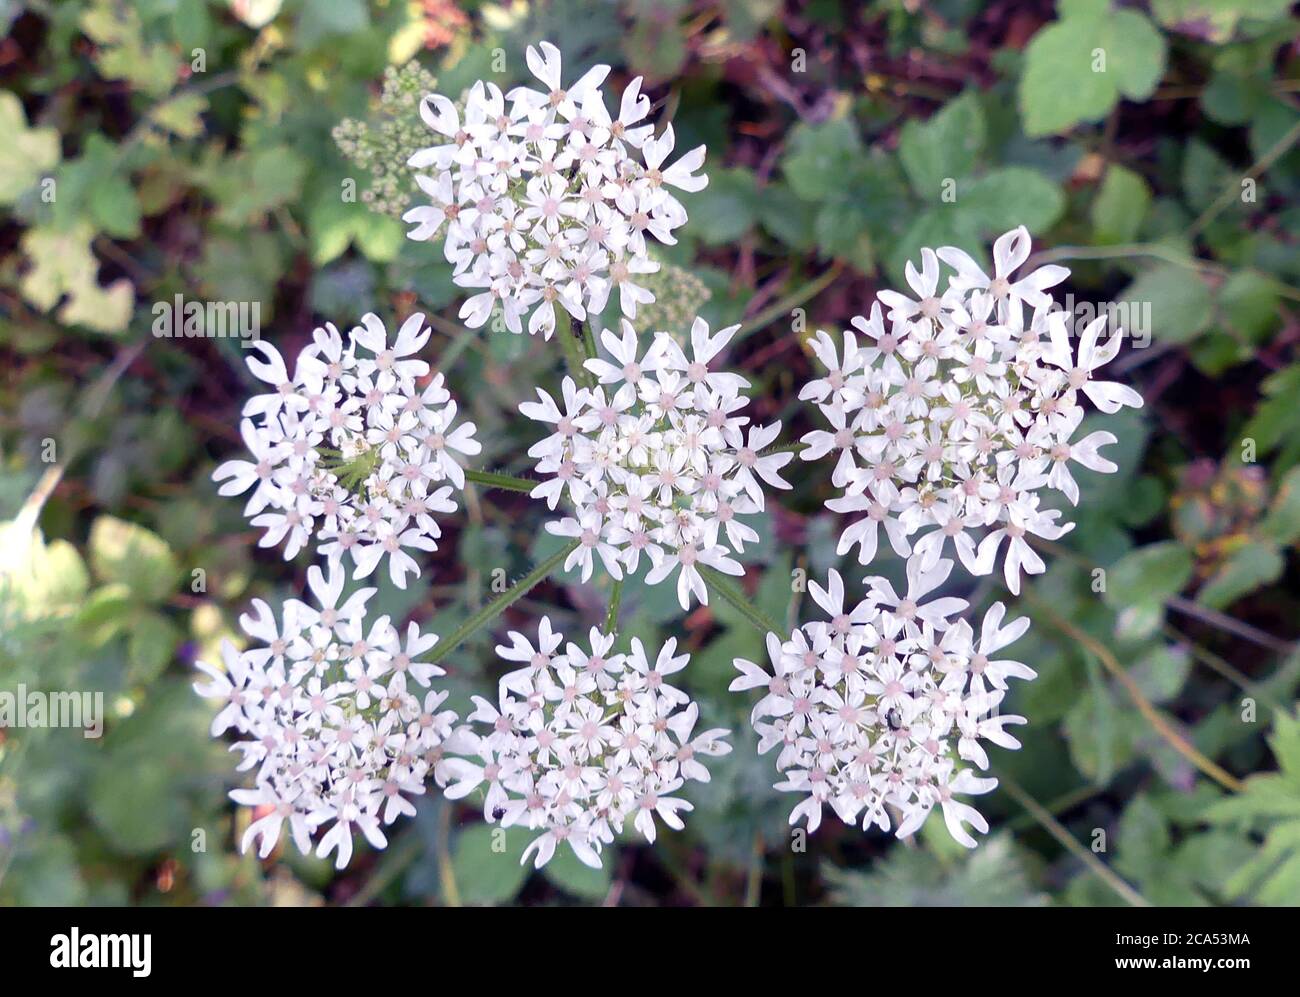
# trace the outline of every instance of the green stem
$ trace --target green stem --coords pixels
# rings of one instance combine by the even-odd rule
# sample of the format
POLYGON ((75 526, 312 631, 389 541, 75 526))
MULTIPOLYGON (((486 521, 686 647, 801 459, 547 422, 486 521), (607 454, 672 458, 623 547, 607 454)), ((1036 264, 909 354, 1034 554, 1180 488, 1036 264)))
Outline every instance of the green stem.
POLYGON ((557 328, 556 334, 560 341, 565 354, 570 373, 577 385, 590 387, 595 383, 593 375, 584 368, 583 363, 586 358, 581 323, 571 317, 569 329, 557 328))
POLYGON ((614 583, 607 615, 605 630, 607 634, 617 634, 618 620, 623 583, 621 579, 614 583))
POLYGON ((1055 839, 1127 903, 1136 907, 1148 907, 1152 904, 1096 856, 1093 852, 1076 840, 1060 822, 1013 780, 1003 774, 1000 785, 1055 839))
POLYGON ((747 620, 764 633, 771 632, 780 635, 784 628, 748 599, 739 588, 725 575, 715 569, 705 565, 697 566, 708 588, 738 610, 747 620))
POLYGON ((570 553, 579 545, 580 541, 575 539, 540 563, 508 589, 469 617, 465 622, 448 636, 439 641, 426 659, 429 664, 436 663, 449 654, 468 638, 522 597, 559 567, 570 553))
POLYGON ((814 297, 827 287, 842 273, 844 266, 842 262, 836 261, 820 276, 805 284, 748 320, 744 321, 741 328, 732 341, 733 346, 785 314, 814 297))
POLYGON ((498 472, 466 469, 464 473, 467 480, 492 488, 525 493, 530 493, 539 482, 498 472))
POLYGON ((795 443, 773 446, 763 450, 759 456, 764 456, 786 452, 798 454, 808 448, 808 444, 801 442, 795 442, 795 443))
POLYGON ((583 341, 585 354, 588 359, 594 359, 598 357, 598 353, 595 335, 594 325, 589 316, 588 321, 583 324, 583 341))

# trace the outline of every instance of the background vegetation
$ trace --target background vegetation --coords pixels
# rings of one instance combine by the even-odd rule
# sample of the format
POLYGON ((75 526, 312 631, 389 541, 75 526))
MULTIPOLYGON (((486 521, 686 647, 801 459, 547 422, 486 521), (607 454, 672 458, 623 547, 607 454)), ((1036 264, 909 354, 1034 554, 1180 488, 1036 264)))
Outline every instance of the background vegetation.
MULTIPOLYGON (((1300 904, 1300 757, 1297 548, 1300 531, 1300 178, 1297 19, 1286 0, 835 1, 831 0, 518 0, 509 4, 276 0, 0 1, 0 522, 0 689, 105 689, 107 735, 91 741, 70 730, 0 730, 0 903, 231 903, 1300 904), (1114 364, 1147 398, 1144 410, 1093 420, 1116 431, 1119 474, 1087 478, 1078 524, 1016 605, 1035 622, 1016 650, 1041 676, 1016 688, 1008 707, 1028 717, 1023 751, 992 753, 1003 788, 980 803, 995 827, 977 852, 966 853, 933 821, 908 844, 828 822, 794 852, 771 757, 754 756, 746 697, 726 693, 734 655, 761 660, 760 636, 723 604, 681 615, 669 586, 625 589, 627 634, 681 634, 694 654, 688 682, 710 717, 737 732, 683 833, 611 852, 601 874, 562 856, 537 875, 494 853, 475 809, 428 798, 382 854, 365 850, 344 874, 285 850, 263 864, 231 848, 249 817, 225 800, 234 761, 206 732, 211 709, 189 690, 194 658, 210 654, 254 594, 276 601, 301 592, 306 564, 257 551, 238 500, 216 497, 210 470, 240 447, 236 420, 251 383, 236 341, 154 339, 152 304, 173 298, 259 302, 264 336, 295 353, 318 322, 430 312, 438 332, 429 351, 488 442, 482 465, 523 472, 535 433, 514 411, 535 384, 556 384, 562 360, 545 342, 456 326, 458 296, 436 246, 406 241, 400 222, 339 198, 351 168, 330 135, 342 118, 373 121, 384 68, 417 59, 451 95, 490 71, 494 47, 506 53, 503 86, 524 74, 523 47, 545 37, 562 45, 567 67, 609 61, 618 80, 644 73, 686 147, 708 143, 710 187, 686 200, 691 219, 666 259, 702 281, 710 323, 746 322, 731 362, 752 380, 759 417, 782 419, 791 440, 817 418, 795 395, 811 370, 803 340, 814 328, 842 329, 923 245, 980 243, 1020 222, 1032 230, 1040 256, 1074 268, 1067 288, 1079 301, 1149 303, 1151 341, 1114 364), (1093 567, 1107 569, 1106 593, 1093 592, 1093 567)), ((381 586, 382 610, 447 632, 490 595, 491 568, 516 576, 546 550, 541 503, 496 491, 471 495, 436 562, 405 592, 381 586)), ((791 571, 835 566, 828 466, 803 466, 764 526, 745 584, 770 614, 797 618, 791 571)), ((600 619, 607 592, 560 578, 510 611, 514 627, 547 612, 572 629, 600 619)), ((491 682, 491 634, 450 658, 456 699, 491 682)), ((965 593, 977 603, 1006 595, 990 582, 965 593)))

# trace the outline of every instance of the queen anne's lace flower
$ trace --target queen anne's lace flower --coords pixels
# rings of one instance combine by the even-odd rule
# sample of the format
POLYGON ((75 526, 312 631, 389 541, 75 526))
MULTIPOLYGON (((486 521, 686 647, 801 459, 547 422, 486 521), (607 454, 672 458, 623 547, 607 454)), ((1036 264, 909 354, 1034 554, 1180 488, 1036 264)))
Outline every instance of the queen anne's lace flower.
POLYGON ((410 623, 404 638, 385 615, 368 624, 365 606, 376 590, 363 588, 343 600, 345 573, 335 564, 327 576, 315 565, 307 572, 314 605, 290 599, 279 620, 263 600, 253 600, 254 613, 241 616, 241 627, 258 645, 240 653, 228 640, 222 643, 223 666, 198 662, 207 679, 193 686, 200 695, 224 701, 210 728, 214 737, 232 729, 240 738, 231 746, 241 757, 239 771, 255 770, 255 786, 231 791, 234 801, 264 811, 248 826, 240 846, 245 852, 258 838, 263 859, 271 853, 287 823, 290 837, 304 855, 311 851, 313 831, 331 824, 320 838, 316 853, 323 857, 334 851, 340 870, 351 860, 353 830, 360 830, 376 849, 387 845, 383 827, 415 810, 409 798, 423 794, 426 775, 440 760, 443 740, 449 734, 457 714, 440 708, 448 693, 422 690, 442 669, 418 661, 438 640, 410 623))
POLYGON ((457 454, 472 455, 480 452, 472 421, 453 427, 458 409, 437 373, 421 388, 429 364, 414 357, 430 336, 421 314, 412 315, 391 343, 379 317, 368 313, 345 340, 331 323, 314 331, 313 342, 301 351, 291 376, 278 350, 263 340, 255 345, 261 354, 246 361, 254 375, 275 389, 253 397, 245 404, 240 432, 253 458, 223 462, 213 473, 223 496, 253 490, 244 508, 253 525, 264 530, 259 546, 283 545, 286 560, 310 543, 334 565, 349 558, 357 578, 367 577, 386 558, 393 583, 405 588, 407 574, 420 575, 419 565, 407 550, 435 551, 441 531, 434 516, 455 511, 453 492, 464 488, 465 475, 457 454))
POLYGON ((651 564, 646 579, 654 585, 680 569, 677 580, 679 602, 687 610, 692 595, 707 604, 707 591, 697 566, 706 565, 736 576, 744 571, 730 555, 760 537, 737 517, 764 510, 763 483, 789 489, 778 472, 792 457, 791 452, 762 453, 779 435, 780 423, 756 427, 740 412, 748 404, 746 380, 734 373, 710 372, 709 363, 727 345, 737 325, 710 335, 707 323, 697 318, 691 330, 690 357, 668 333, 656 333, 648 350, 640 356, 638 335, 625 320, 621 337, 606 329, 601 338, 610 359, 587 359, 586 366, 599 380, 594 389, 580 388, 568 377, 562 382, 563 405, 538 388, 539 401, 521 404, 522 414, 553 427, 553 433, 529 449, 539 472, 550 477, 531 492, 554 508, 563 496, 574 506, 574 515, 546 526, 554 534, 580 540, 565 565, 581 564, 584 580, 590 576, 597 555, 614 579, 637 569, 643 556, 651 564))
POLYGON ((923 250, 921 270, 907 264, 907 279, 916 299, 891 291, 879 292, 888 316, 876 305, 868 317, 851 320, 859 335, 846 331, 839 356, 833 338, 820 330, 811 345, 828 375, 805 386, 799 397, 816 402, 832 428, 806 434, 804 460, 836 454, 832 482, 846 491, 826 504, 835 512, 864 514, 841 534, 839 554, 858 546, 861 564, 871 563, 882 537, 903 558, 915 553, 926 571, 951 552, 972 575, 992 572, 1005 542, 1002 564, 1008 588, 1018 594, 1021 569, 1033 575, 1045 566, 1027 540, 1032 535, 1053 541, 1074 527, 1057 510, 1041 509, 1040 489, 1055 488, 1076 505, 1080 496, 1070 463, 1106 473, 1117 468, 1098 451, 1116 437, 1100 430, 1071 441, 1084 416, 1083 397, 1107 414, 1143 403, 1139 394, 1123 384, 1092 379, 1094 371, 1115 357, 1121 345, 1122 329, 1101 342, 1105 315, 1085 326, 1076 356, 1069 339, 1068 315, 1056 308, 1047 290, 1069 274, 1064 268, 1048 265, 1017 279, 1013 275, 1029 256, 1030 239, 1023 226, 1000 237, 994 245, 995 275, 990 278, 960 249, 923 250), (941 260, 955 271, 941 291, 941 260))
POLYGON ((672 675, 686 666, 690 656, 677 653, 673 638, 651 657, 638 639, 631 640, 631 654, 612 653, 614 638, 592 628, 587 649, 564 641, 543 616, 535 644, 519 632, 510 632, 511 645, 496 648, 500 657, 519 667, 501 679, 497 705, 475 696, 476 710, 467 718, 478 726, 457 727, 448 740, 436 773, 449 799, 459 799, 482 787, 486 822, 541 831, 524 852, 539 868, 551 859, 558 844, 566 841, 581 862, 599 868, 603 846, 612 843, 628 821, 649 842, 656 840, 656 815, 674 830, 684 827, 681 815, 694 808, 676 795, 686 780, 710 781, 702 757, 728 754, 725 729, 695 730, 699 710, 686 693, 672 685, 672 675))
POLYGON ((694 192, 706 187, 703 145, 665 166, 676 142, 671 124, 657 139, 645 120, 652 107, 635 78, 621 96, 617 118, 610 116, 601 87, 610 67, 598 64, 567 88, 562 85, 560 51, 545 41, 527 52, 527 64, 543 87, 519 87, 505 94, 492 82, 475 82, 459 110, 448 97, 432 93, 421 104, 421 114, 439 142, 411 157, 417 183, 431 201, 405 212, 412 240, 428 240, 441 236, 457 285, 477 290, 461 306, 460 316, 471 328, 482 326, 496 308, 510 331, 551 336, 562 313, 583 321, 588 311, 601 312, 611 296, 617 296, 622 314, 635 318, 637 306, 654 300, 639 278, 659 268, 647 255, 648 239, 675 245, 673 231, 687 221, 686 211, 671 190, 694 192))
POLYGON ((1036 673, 1021 663, 994 657, 1028 629, 1027 618, 1003 626, 1004 606, 996 602, 985 615, 978 639, 965 621, 950 622, 968 603, 957 598, 926 599, 948 576, 953 562, 943 559, 924 572, 917 557, 908 561, 908 590, 900 597, 884 578, 869 578, 866 599, 848 607, 839 574, 831 570, 826 588, 813 584, 809 589, 830 620, 805 624, 782 642, 775 633, 766 635, 772 673, 745 659, 734 660, 741 675, 731 683, 731 690, 764 689, 751 717, 763 753, 780 744, 777 767, 785 777, 775 788, 807 795, 790 813, 791 824, 803 819, 811 832, 819 826, 823 804, 829 804, 844 823, 874 824, 903 838, 917 831, 937 804, 954 839, 970 848, 977 844, 965 825, 987 833, 988 825, 974 808, 955 797, 990 792, 997 780, 979 777, 964 761, 985 770, 989 763, 983 740, 1011 749, 1020 746, 1004 727, 1025 722, 1023 717, 997 714, 1010 677, 1032 679, 1036 673))

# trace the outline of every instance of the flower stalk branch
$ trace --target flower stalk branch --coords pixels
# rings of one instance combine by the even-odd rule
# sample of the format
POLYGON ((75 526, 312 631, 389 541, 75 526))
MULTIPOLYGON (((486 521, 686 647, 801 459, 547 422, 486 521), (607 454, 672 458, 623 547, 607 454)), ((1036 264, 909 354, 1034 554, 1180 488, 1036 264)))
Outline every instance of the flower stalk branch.
POLYGON ((780 634, 785 629, 746 597, 738 586, 733 583, 727 576, 713 568, 701 565, 699 569, 708 588, 736 609, 750 622, 765 634, 769 632, 780 634))
POLYGON ((527 574, 518 580, 509 588, 468 618, 463 624, 445 638, 441 639, 429 654, 426 660, 432 665, 448 655, 467 639, 521 598, 558 568, 580 542, 575 539, 539 563, 527 574))
POLYGON ((531 492, 536 486, 537 482, 529 479, 514 476, 498 472, 466 469, 465 474, 466 479, 490 488, 525 493, 531 492))

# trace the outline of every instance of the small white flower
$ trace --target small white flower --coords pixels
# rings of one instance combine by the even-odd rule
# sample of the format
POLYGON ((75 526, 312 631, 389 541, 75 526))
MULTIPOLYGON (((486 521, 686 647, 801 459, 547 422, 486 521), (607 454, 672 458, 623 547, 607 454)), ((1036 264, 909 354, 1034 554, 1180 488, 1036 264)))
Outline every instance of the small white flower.
POLYGON ((738 414, 749 402, 740 392, 749 383, 737 375, 710 369, 734 333, 735 326, 711 334, 707 323, 698 319, 692 324, 690 357, 667 333, 657 332, 643 354, 634 328, 625 319, 621 336, 605 329, 600 338, 608 357, 585 361, 600 382, 594 389, 580 389, 567 376, 562 383, 564 408, 539 388, 537 402, 522 403, 521 413, 555 430, 529 450, 543 479, 531 492, 554 509, 564 497, 575 507, 574 515, 546 526, 550 533, 580 540, 565 566, 581 565, 584 581, 594 569, 597 556, 613 578, 637 570, 643 556, 651 563, 645 579, 653 585, 675 574, 681 607, 709 600, 699 564, 736 576, 744 572, 732 556, 758 540, 758 533, 739 518, 764 511, 763 484, 789 489, 779 472, 794 456, 788 452, 767 452, 779 435, 781 425, 750 426, 748 417, 738 414))
POLYGON ((334 854, 338 869, 350 862, 353 830, 360 830, 377 849, 387 844, 380 827, 414 811, 408 798, 424 793, 424 780, 439 757, 457 715, 439 709, 447 693, 432 691, 422 701, 406 689, 407 674, 424 684, 443 670, 414 660, 432 648, 438 639, 410 624, 404 644, 386 615, 368 623, 365 606, 376 590, 361 589, 339 604, 345 579, 342 569, 332 564, 328 576, 315 566, 308 571, 312 603, 289 600, 278 619, 265 602, 255 601, 256 615, 241 615, 241 627, 257 644, 240 653, 226 640, 221 647, 224 668, 200 661, 197 666, 209 679, 193 684, 198 695, 223 701, 211 729, 215 737, 232 728, 240 737, 231 748, 243 757, 240 770, 256 769, 254 788, 233 790, 230 797, 242 805, 271 809, 251 823, 240 844, 243 852, 259 841, 259 856, 269 857, 286 825, 300 852, 311 852, 313 831, 333 821, 316 846, 319 856, 334 854))
POLYGON ((1039 573, 1046 567, 1025 538, 1027 534, 1055 540, 1074 525, 1039 509, 1041 488, 1057 489, 1076 505, 1080 495, 1069 462, 1103 473, 1117 470, 1099 451, 1116 438, 1104 430, 1070 441, 1084 416, 1082 398, 1111 414, 1124 405, 1141 406, 1142 398, 1129 386, 1093 379, 1094 372, 1118 353, 1122 331, 1100 343, 1104 316, 1084 328, 1076 355, 1070 343, 1065 313, 1055 310, 1048 290, 1069 273, 1060 267, 1045 267, 1019 278, 1014 274, 1029 256, 1029 235, 1022 227, 999 237, 994 246, 995 276, 988 278, 965 252, 949 247, 922 251, 922 268, 907 267, 907 279, 916 299, 887 290, 880 293, 892 325, 887 333, 879 305, 852 325, 875 344, 863 347, 855 333, 846 331, 839 354, 832 337, 821 331, 809 344, 828 374, 807 384, 799 396, 816 404, 831 427, 804 435, 803 460, 837 456, 830 480, 845 493, 826 502, 833 512, 863 514, 844 528, 837 550, 841 555, 858 546, 860 562, 869 564, 877 553, 881 526, 895 552, 905 557, 916 551, 927 571, 950 549, 970 574, 989 574, 1001 563, 1008 586, 1018 593, 1020 572, 1039 573), (941 262, 955 270, 945 282, 941 262))
POLYGON ((551 337, 558 323, 603 310, 615 287, 622 314, 635 319, 637 306, 655 300, 633 277, 658 271, 658 264, 647 257, 647 237, 673 245, 673 232, 688 220, 686 211, 670 190, 696 192, 705 186, 703 145, 667 164, 676 142, 671 124, 655 139, 651 124, 641 124, 652 106, 635 77, 621 96, 618 118, 611 118, 602 87, 610 67, 595 65, 573 83, 565 84, 561 53, 553 44, 527 48, 526 62, 542 87, 519 86, 503 96, 493 83, 476 82, 465 96, 463 118, 449 98, 432 93, 421 103, 421 115, 439 143, 414 154, 407 165, 419 170, 416 181, 431 203, 413 207, 403 216, 412 226, 408 237, 421 241, 441 238, 458 286, 480 290, 462 303, 460 317, 472 328, 480 327, 499 309, 510 332, 551 337))
POLYGON ((400 587, 421 569, 409 550, 435 551, 441 532, 433 515, 455 511, 452 493, 465 487, 461 457, 480 453, 473 422, 456 423, 457 408, 438 373, 422 388, 417 381, 430 373, 426 362, 415 357, 430 335, 420 313, 408 318, 391 344, 381 319, 368 313, 344 340, 332 324, 319 329, 300 355, 291 380, 276 348, 261 340, 246 362, 257 377, 276 386, 273 393, 254 396, 245 406, 240 432, 255 460, 227 460, 213 472, 223 496, 253 490, 244 508, 253 526, 265 530, 258 546, 283 546, 286 560, 311 543, 333 566, 350 557, 358 578, 368 576, 387 558, 390 578, 400 587))
POLYGON ((987 611, 978 644, 964 621, 950 626, 947 616, 966 606, 962 600, 940 599, 918 606, 915 601, 947 577, 953 563, 941 560, 929 574, 921 571, 918 557, 909 561, 909 595, 901 600, 883 579, 872 579, 865 599, 849 608, 840 576, 832 570, 825 588, 814 583, 809 589, 830 620, 805 624, 783 641, 774 633, 766 635, 771 672, 743 658, 734 659, 740 675, 731 682, 732 691, 766 690, 750 716, 763 752, 781 744, 777 766, 783 777, 775 787, 805 797, 791 810, 790 823, 805 821, 810 831, 819 827, 824 805, 830 805, 841 821, 894 830, 901 838, 916 832, 937 803, 954 838, 969 848, 977 844, 965 827, 988 831, 982 816, 953 795, 986 793, 997 784, 959 766, 964 760, 988 768, 984 740, 1012 750, 1020 745, 1004 728, 1024 718, 994 713, 1004 694, 1006 677, 1033 678, 1034 672, 1018 662, 989 660, 989 656, 1025 633, 1027 618, 1003 627, 1004 607, 999 602, 987 611))
POLYGON ((613 637, 592 628, 585 648, 571 641, 559 652, 563 639, 543 616, 536 642, 512 631, 510 645, 497 648, 505 660, 528 663, 502 680, 497 706, 476 696, 477 710, 468 719, 472 725, 454 730, 434 774, 450 798, 459 799, 480 788, 485 792, 484 820, 507 827, 519 825, 539 833, 523 854, 540 869, 564 843, 582 863, 599 868, 602 850, 630 825, 648 841, 655 841, 658 821, 679 830, 691 804, 675 795, 688 779, 707 783, 710 774, 700 759, 729 753, 725 729, 712 729, 695 734, 699 707, 683 692, 664 683, 663 678, 684 668, 690 658, 677 654, 673 639, 652 655, 634 639, 631 656, 612 653, 613 637))

